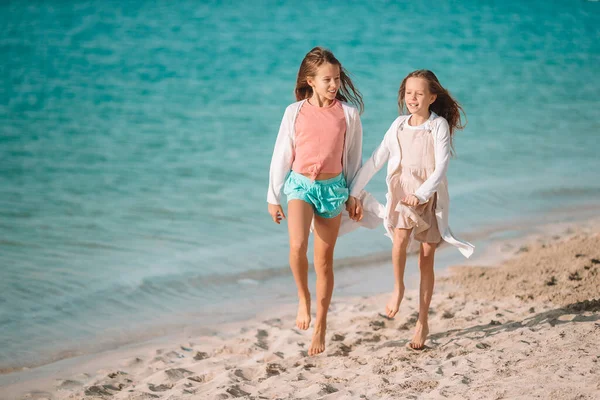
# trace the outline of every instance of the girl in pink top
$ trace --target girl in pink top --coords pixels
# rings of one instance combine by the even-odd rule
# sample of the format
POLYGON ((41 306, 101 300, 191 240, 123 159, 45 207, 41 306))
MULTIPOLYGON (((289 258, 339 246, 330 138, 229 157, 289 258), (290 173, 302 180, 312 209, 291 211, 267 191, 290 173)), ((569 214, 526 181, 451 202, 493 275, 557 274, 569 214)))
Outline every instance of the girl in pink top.
POLYGON ((321 174, 330 174, 337 177, 342 171, 342 157, 346 126, 344 113, 340 102, 335 99, 328 105, 321 107, 313 105, 308 101, 300 108, 295 125, 295 157, 292 167, 293 171, 314 180, 321 174))
POLYGON ((330 51, 317 46, 307 54, 301 64, 298 74, 295 92, 298 102, 287 107, 276 142, 271 164, 268 197, 268 210, 274 222, 279 224, 285 216, 280 201, 282 188, 288 199, 288 223, 290 250, 289 260, 297 288, 299 300, 296 324, 299 329, 308 330, 311 320, 311 300, 307 282, 308 266, 307 252, 309 232, 314 227, 314 265, 317 277, 317 311, 312 341, 308 349, 309 356, 324 352, 327 314, 333 291, 333 254, 341 223, 349 217, 355 219, 356 198, 348 199, 348 187, 360 167, 362 159, 362 131, 358 110, 345 102, 350 100, 363 110, 362 96, 355 88, 341 64, 330 51), (344 204, 347 212, 342 218, 344 204))

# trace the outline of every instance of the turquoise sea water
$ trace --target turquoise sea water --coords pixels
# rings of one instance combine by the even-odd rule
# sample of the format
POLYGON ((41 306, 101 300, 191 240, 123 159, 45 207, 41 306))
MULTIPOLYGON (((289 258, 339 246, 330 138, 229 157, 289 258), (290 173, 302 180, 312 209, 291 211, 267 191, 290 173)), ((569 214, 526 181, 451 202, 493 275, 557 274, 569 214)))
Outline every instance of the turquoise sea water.
MULTIPOLYGON (((293 99, 295 76, 304 54, 316 45, 329 46, 347 69, 364 96, 364 158, 369 156, 397 114, 396 97, 399 83, 410 70, 430 68, 464 106, 470 123, 455 138, 457 157, 451 161, 449 176, 452 204, 451 223, 456 233, 474 235, 496 225, 562 209, 598 205, 600 196, 599 117, 600 3, 581 1, 531 1, 347 2, 331 4, 316 1, 292 2, 98 1, 12 2, 0 3, 0 370, 32 365, 141 336, 161 333, 208 315, 218 316, 220 307, 243 297, 244 303, 267 304, 277 300, 268 292, 270 278, 282 278, 280 286, 292 296, 296 292, 287 265, 287 227, 274 225, 265 211, 269 160, 283 110, 293 99)), ((380 230, 355 232, 339 240, 335 257, 342 258, 388 252, 390 243, 380 230)), ((385 191, 383 171, 368 187, 381 201, 385 191)))

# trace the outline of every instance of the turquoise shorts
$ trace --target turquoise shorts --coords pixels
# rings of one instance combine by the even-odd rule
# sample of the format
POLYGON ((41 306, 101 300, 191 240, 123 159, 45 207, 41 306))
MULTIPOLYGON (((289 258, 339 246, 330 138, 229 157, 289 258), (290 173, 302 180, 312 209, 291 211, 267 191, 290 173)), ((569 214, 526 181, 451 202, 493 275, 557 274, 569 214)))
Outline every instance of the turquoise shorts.
POLYGON ((291 171, 284 185, 284 192, 287 197, 288 202, 291 200, 301 200, 311 204, 316 215, 325 218, 334 218, 340 214, 349 195, 349 191, 343 174, 327 180, 323 180, 313 181, 306 177, 293 171, 291 171))

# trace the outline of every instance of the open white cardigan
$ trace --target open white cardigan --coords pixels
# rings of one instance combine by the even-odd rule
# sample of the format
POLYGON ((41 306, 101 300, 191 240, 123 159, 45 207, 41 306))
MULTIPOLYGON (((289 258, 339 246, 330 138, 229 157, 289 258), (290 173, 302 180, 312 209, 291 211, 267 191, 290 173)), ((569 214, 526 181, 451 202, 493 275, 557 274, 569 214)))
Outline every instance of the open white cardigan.
MULTIPOLYGON (((281 192, 287 176, 291 170, 295 154, 295 122, 301 107, 306 99, 289 105, 286 109, 282 120, 276 141, 270 166, 269 186, 267 196, 267 202, 271 204, 280 205, 281 192)), ((358 110, 345 102, 341 102, 346 121, 346 133, 342 160, 343 174, 349 187, 351 186, 357 172, 362 166, 362 127, 358 110)), ((373 229, 380 224, 382 211, 380 205, 374 198, 364 191, 360 191, 358 198, 371 207, 364 206, 365 210, 363 219, 358 222, 351 220, 346 210, 342 210, 342 220, 339 232, 340 236, 362 226, 373 229)))
MULTIPOLYGON (((414 194, 422 204, 426 202, 436 193, 438 197, 435 212, 439 230, 443 240, 456 247, 467 258, 473 254, 474 247, 471 243, 457 239, 453 234, 448 224, 449 200, 448 185, 446 175, 450 157, 450 136, 448 123, 444 118, 434 115, 426 122, 433 136, 434 144, 435 169, 431 176, 424 182, 414 194)), ((406 123, 409 116, 405 115, 397 118, 392 124, 386 133, 382 142, 375 150, 370 158, 357 173, 350 185, 350 195, 357 197, 364 196, 364 188, 377 171, 387 162, 387 171, 386 182, 388 190, 386 196, 386 206, 380 205, 383 211, 379 214, 383 221, 388 237, 393 238, 393 228, 388 223, 392 210, 392 205, 390 201, 390 179, 399 167, 402 157, 397 135, 401 123, 406 123)), ((373 204, 367 204, 363 201, 364 208, 374 209, 373 204)))

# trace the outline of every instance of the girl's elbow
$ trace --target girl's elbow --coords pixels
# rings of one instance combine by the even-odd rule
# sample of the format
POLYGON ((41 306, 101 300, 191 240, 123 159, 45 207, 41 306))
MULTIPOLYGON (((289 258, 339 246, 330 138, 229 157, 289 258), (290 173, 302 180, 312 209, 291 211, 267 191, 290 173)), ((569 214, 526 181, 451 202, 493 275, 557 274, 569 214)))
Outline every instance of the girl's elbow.
POLYGON ((443 162, 435 165, 434 174, 443 176, 444 175, 446 174, 449 166, 449 163, 447 162, 443 162))

